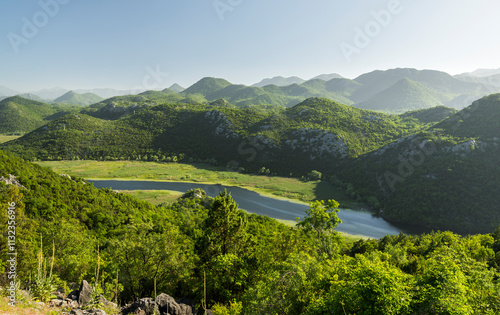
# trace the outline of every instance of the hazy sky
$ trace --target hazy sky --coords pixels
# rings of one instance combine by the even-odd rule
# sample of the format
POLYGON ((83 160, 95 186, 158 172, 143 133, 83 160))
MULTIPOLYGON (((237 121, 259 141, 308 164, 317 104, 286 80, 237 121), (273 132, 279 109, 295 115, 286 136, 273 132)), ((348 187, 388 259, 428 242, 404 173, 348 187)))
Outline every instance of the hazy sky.
POLYGON ((206 76, 222 77, 234 83, 252 84, 266 77, 296 75, 306 79, 324 73, 338 73, 349 78, 377 69, 404 67, 441 70, 453 74, 472 71, 478 68, 500 68, 500 18, 500 0, 444 0, 440 1, 422 0, 369 0, 155 0, 0 0, 0 85, 23 91, 60 86, 68 89, 106 87, 126 89, 140 87, 157 89, 167 87, 176 82, 186 87, 206 76))

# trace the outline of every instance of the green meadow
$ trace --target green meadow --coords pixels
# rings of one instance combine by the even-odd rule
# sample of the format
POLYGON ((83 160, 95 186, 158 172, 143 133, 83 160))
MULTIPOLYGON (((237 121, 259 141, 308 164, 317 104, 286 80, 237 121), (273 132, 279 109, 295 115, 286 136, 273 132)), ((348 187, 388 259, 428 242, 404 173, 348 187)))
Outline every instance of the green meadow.
MULTIPOLYGON (((315 200, 323 200, 334 199, 338 201, 342 207, 354 209, 367 208, 366 204, 358 202, 349 198, 342 189, 324 181, 302 181, 296 178, 244 174, 204 164, 159 163, 155 162, 127 161, 97 161, 82 160, 78 161, 52 161, 36 162, 42 166, 48 167, 60 174, 68 174, 82 178, 93 179, 151 180, 191 182, 207 184, 217 184, 239 186, 266 195, 308 202, 315 200)), ((150 191, 142 194, 145 200, 170 200, 168 196, 163 193, 150 191), (160 197, 153 197, 156 193, 160 197)), ((132 194, 140 194, 136 192, 132 194)))

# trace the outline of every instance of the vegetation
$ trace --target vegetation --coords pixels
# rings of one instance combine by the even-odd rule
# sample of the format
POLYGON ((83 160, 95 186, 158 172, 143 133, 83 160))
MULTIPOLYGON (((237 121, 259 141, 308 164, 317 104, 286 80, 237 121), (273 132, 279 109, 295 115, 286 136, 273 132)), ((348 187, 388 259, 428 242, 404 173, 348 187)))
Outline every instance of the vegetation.
POLYGON ((103 100, 103 98, 99 96, 92 93, 88 93, 80 94, 73 91, 69 91, 63 95, 53 101, 53 103, 74 104, 84 106, 93 104, 103 100))
POLYGON ((431 228, 449 229, 462 233, 474 233, 491 231, 500 223, 499 202, 497 191, 500 190, 498 161, 499 149, 498 143, 500 114, 500 95, 496 94, 477 101, 471 106, 451 116, 427 130, 371 153, 356 161, 347 161, 343 169, 347 171, 337 176, 348 179, 359 195, 374 195, 383 207, 383 216, 392 221, 411 224, 417 222, 431 228))
MULTIPOLYGON (((342 206, 352 209, 366 208, 367 206, 348 197, 342 189, 324 181, 320 181, 316 178, 306 181, 295 178, 239 173, 228 169, 207 164, 161 163, 155 162, 127 161, 47 161, 35 163, 50 168, 58 174, 73 174, 80 178, 97 179, 157 180, 193 182, 203 184, 207 183, 241 187, 255 191, 265 195, 269 195, 309 202, 315 200, 325 200, 334 196, 336 200, 340 202, 342 206)), ((127 192, 155 204, 155 199, 168 198, 169 193, 155 192, 127 192)))
POLYGON ((21 134, 29 132, 41 126, 51 120, 61 117, 61 115, 76 111, 75 107, 68 105, 52 105, 36 101, 26 99, 18 96, 13 96, 0 101, 0 134, 21 134))
MULTIPOLYGON (((122 304, 139 297, 154 296, 154 292, 164 292, 174 296, 191 298, 200 306, 204 296, 204 284, 206 280, 206 306, 222 312, 249 314, 306 314, 345 313, 372 314, 475 313, 494 314, 500 311, 500 286, 498 275, 500 263, 500 228, 490 234, 463 237, 449 232, 439 232, 417 236, 387 236, 379 240, 359 240, 353 243, 332 236, 337 222, 335 208, 339 205, 334 201, 312 203, 306 218, 296 228, 287 226, 267 217, 244 214, 226 191, 211 199, 201 190, 190 191, 175 203, 155 206, 132 197, 107 190, 97 190, 80 179, 61 176, 47 169, 0 151, 0 176, 14 175, 25 188, 2 184, 0 190, 0 225, 7 225, 6 208, 9 202, 15 202, 16 222, 18 261, 17 273, 23 287, 29 285, 30 272, 37 271, 41 237, 43 257, 52 257, 54 278, 58 279, 60 286, 86 278, 91 283, 99 283, 105 297, 110 297, 115 287, 116 271, 122 289, 118 299, 122 304)), ((3 268, 6 261, 6 231, 0 233, 0 253, 3 268)))

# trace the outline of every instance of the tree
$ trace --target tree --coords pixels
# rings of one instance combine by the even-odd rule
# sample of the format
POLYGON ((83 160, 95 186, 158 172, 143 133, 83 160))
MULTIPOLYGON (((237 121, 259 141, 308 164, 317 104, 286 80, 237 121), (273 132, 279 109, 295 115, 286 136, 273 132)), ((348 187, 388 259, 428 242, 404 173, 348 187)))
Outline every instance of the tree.
POLYGON ((309 208, 306 211, 307 216, 302 220, 296 224, 307 233, 315 232, 319 248, 319 252, 331 257, 333 253, 333 248, 334 240, 339 238, 338 232, 334 230, 341 221, 337 215, 339 203, 334 200, 328 200, 325 206, 325 202, 316 200, 311 203, 309 208))
POLYGON ((308 179, 315 181, 320 180, 321 180, 322 176, 322 173, 318 171, 314 170, 312 171, 307 175, 308 179))
POLYGON ((206 232, 204 240, 205 254, 212 256, 224 255, 230 253, 234 253, 239 247, 238 245, 244 241, 244 232, 246 224, 244 216, 240 215, 238 208, 238 204, 233 200, 231 195, 226 189, 215 198, 211 208, 209 210, 207 219, 205 222, 205 230, 206 232))

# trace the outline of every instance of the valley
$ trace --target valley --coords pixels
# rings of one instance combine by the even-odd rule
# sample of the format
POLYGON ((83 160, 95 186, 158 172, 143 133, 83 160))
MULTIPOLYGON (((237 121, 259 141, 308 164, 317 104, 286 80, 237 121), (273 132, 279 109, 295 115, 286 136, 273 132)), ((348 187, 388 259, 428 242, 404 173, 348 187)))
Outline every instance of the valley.
MULTIPOLYGON (((394 302, 381 303, 381 307, 394 313, 424 313, 432 309, 454 310, 459 303, 468 314, 474 309, 500 310, 496 274, 500 268, 499 153, 500 94, 482 95, 493 89, 482 80, 461 80, 439 72, 396 69, 365 74, 353 80, 326 75, 308 81, 295 78, 274 78, 279 85, 247 86, 235 85, 224 79, 205 78, 185 89, 179 87, 103 99, 70 91, 50 104, 31 95, 9 97, 0 101, 0 131, 18 136, 0 136, 0 174, 1 224, 9 223, 8 211, 15 213, 19 261, 16 271, 24 285, 39 288, 44 280, 70 293, 69 286, 87 279, 106 296, 122 305, 158 291, 193 300, 189 309, 201 309, 206 298, 216 314, 278 313, 273 305, 282 305, 288 314, 341 313, 346 305, 356 313, 366 285, 386 287, 393 291, 376 294, 394 302), (31 284, 27 282, 35 270, 40 274, 50 260, 56 278, 38 278, 31 284)), ((34 290, 39 300, 48 301, 51 288, 34 290)), ((7 256, 7 248, 0 246, 0 253, 7 256)), ((108 311, 119 313, 117 306, 108 311)))

